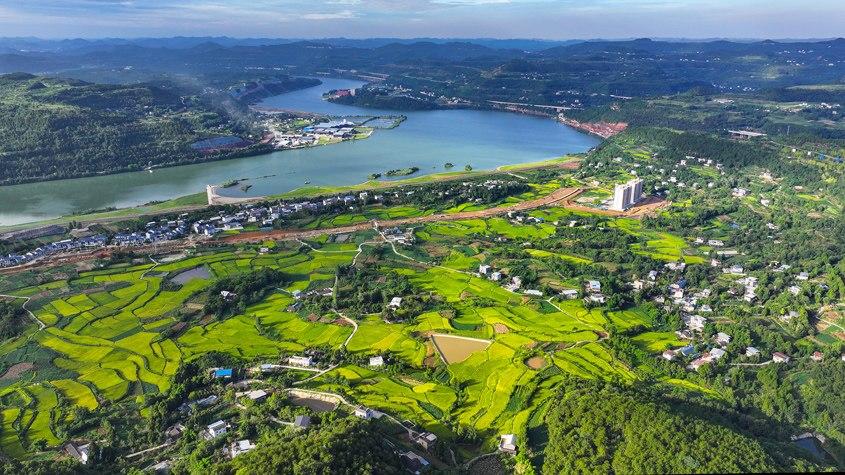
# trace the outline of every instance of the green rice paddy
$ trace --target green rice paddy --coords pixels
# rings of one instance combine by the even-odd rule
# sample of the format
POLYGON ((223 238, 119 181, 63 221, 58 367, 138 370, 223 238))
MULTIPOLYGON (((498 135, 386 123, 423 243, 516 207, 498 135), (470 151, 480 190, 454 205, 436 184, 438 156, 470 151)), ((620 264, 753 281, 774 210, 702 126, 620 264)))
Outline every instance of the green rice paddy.
MULTIPOLYGON (((356 358, 387 353, 411 369, 400 374, 346 364, 308 382, 306 388, 342 392, 348 399, 403 419, 410 419, 443 437, 451 437, 450 425, 473 427, 491 447, 500 433, 513 432, 523 437, 530 421, 540 417, 558 382, 568 376, 636 381, 638 373, 614 358, 603 340, 610 325, 621 330, 646 325, 645 314, 636 308, 619 312, 590 309, 574 300, 529 305, 524 296, 507 291, 497 283, 471 275, 480 262, 469 246, 449 248, 440 266, 426 266, 389 254, 392 270, 405 276, 420 293, 434 295, 451 306, 451 312, 428 311, 402 323, 388 323, 378 315, 354 315, 359 330, 328 315, 305 318, 289 309, 295 301, 289 292, 331 286, 337 267, 351 263, 357 252, 357 242, 332 243, 319 237, 311 242, 316 251, 297 244, 273 244, 271 253, 261 254, 250 248, 196 255, 159 265, 125 265, 85 272, 72 279, 13 289, 14 294, 33 296, 31 309, 48 328, 2 345, 0 353, 11 363, 38 360, 36 369, 0 389, 0 448, 9 456, 22 457, 35 440, 57 447, 56 424, 72 416, 75 407, 93 410, 106 404, 168 391, 180 364, 212 352, 225 353, 250 363, 276 360, 281 352, 297 353, 318 346, 339 348, 348 340, 346 350, 356 358), (247 273, 263 267, 281 270, 291 282, 238 314, 222 320, 198 316, 189 324, 180 323, 187 308, 200 312, 197 300, 216 279, 247 273), (485 339, 491 342, 458 363, 446 364, 438 359, 429 337, 434 333, 485 339), (204 265, 212 278, 195 278, 174 287, 168 278, 204 265), (539 370, 525 364, 529 356, 541 356, 548 363, 539 370), (436 378, 426 369, 442 365, 436 378)), ((525 240, 549 238, 556 230, 550 224, 516 225, 501 217, 427 224, 416 233, 421 240, 434 240, 479 235, 525 240)), ((685 252, 682 241, 669 235, 649 234, 649 246, 637 250, 674 259, 685 252)), ((654 353, 675 342, 672 335, 647 333, 634 337, 637 344, 654 353)), ((589 259, 528 248, 534 260, 552 257, 587 264, 589 259)), ((616 224, 628 232, 646 234, 635 223, 619 220, 616 224)), ((384 213, 411 213, 415 210, 389 209, 384 213)))

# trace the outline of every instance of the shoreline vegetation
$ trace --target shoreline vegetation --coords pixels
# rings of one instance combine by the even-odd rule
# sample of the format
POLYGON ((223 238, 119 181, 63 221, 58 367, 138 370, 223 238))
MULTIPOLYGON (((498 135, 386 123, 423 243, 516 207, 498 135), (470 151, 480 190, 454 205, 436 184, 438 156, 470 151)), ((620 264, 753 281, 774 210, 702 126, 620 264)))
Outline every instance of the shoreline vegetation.
POLYGON ((401 169, 392 169, 385 172, 385 176, 406 176, 414 174, 418 172, 419 168, 415 166, 411 166, 413 167, 409 167, 401 169))
MULTIPOLYGON (((457 180, 472 176, 486 175, 506 172, 571 164, 577 164, 581 157, 579 153, 542 161, 508 165, 489 170, 457 171, 448 171, 395 180, 382 181, 375 179, 370 179, 361 183, 350 185, 329 186, 313 185, 305 186, 283 193, 258 197, 257 200, 304 198, 321 195, 370 190, 378 190, 434 182, 457 180)), ((123 208, 116 208, 84 214, 72 214, 50 219, 5 226, 0 225, 0 232, 7 232, 73 222, 80 223, 90 223, 107 222, 141 216, 151 216, 178 211, 188 211, 208 207, 206 190, 168 200, 150 202, 138 206, 123 208)))

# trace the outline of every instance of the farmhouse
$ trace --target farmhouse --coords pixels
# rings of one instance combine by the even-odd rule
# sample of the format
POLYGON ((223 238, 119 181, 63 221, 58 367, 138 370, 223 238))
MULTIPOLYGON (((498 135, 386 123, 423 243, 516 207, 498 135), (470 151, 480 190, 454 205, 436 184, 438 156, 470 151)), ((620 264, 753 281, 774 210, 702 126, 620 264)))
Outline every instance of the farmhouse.
POLYGON ((229 454, 230 458, 234 458, 239 455, 251 451, 257 446, 248 439, 244 439, 232 443, 229 449, 229 454))
POLYGON ((499 450, 505 453, 514 454, 517 452, 516 439, 516 434, 502 434, 499 446, 499 450))
POLYGON ((823 354, 819 351, 813 351, 815 352, 811 355, 811 359, 814 361, 819 362, 823 360, 823 354))
POLYGON ((601 284, 599 281, 595 280, 591 280, 587 281, 586 289, 590 292, 601 292, 601 284))
POLYGON ((574 299, 578 297, 578 290, 572 289, 563 289, 560 294, 562 298, 568 299, 574 299))
POLYGON ((213 375, 215 379, 231 379, 233 375, 233 370, 230 368, 217 368, 213 370, 213 375))
POLYGON ((88 460, 89 460, 90 444, 78 445, 72 442, 65 444, 64 448, 65 452, 70 456, 74 458, 82 464, 87 464, 88 460))
POLYGON ((424 458, 411 451, 407 451, 407 452, 400 454, 400 460, 405 468, 412 473, 417 474, 427 470, 431 464, 424 458))
POLYGON ((778 363, 787 363, 790 361, 790 357, 787 355, 783 353, 779 352, 774 352, 772 356, 772 358, 773 362, 778 363))
POLYGON ((425 449, 429 450, 434 447, 437 441, 437 436, 430 432, 425 432, 421 434, 416 438, 416 443, 425 449))
POLYGON ((369 366, 372 367, 380 367, 384 365, 384 358, 381 356, 377 356, 369 358, 369 366))
POLYGON ((354 416, 367 420, 372 419, 374 415, 372 410, 363 406, 359 406, 354 409, 354 416))
POLYGON ((731 336, 723 332, 719 332, 715 337, 715 342, 722 346, 725 346, 729 344, 731 340, 731 336))
POLYGON ((303 356, 292 356, 288 358, 288 363, 293 366, 306 367, 310 367, 313 365, 313 361, 311 357, 303 356))
POLYGON ((208 425, 203 435, 206 440, 210 440, 215 438, 226 433, 227 431, 228 425, 225 421, 219 420, 209 425, 208 425))
POLYGON ((267 392, 261 389, 256 389, 258 390, 253 390, 246 393, 246 397, 255 402, 260 402, 266 399, 269 394, 267 392))
POLYGON ((388 305, 388 307, 395 310, 396 309, 400 308, 402 303, 402 298, 400 297, 393 297, 388 305))
POLYGON ((747 357, 754 357, 759 355, 760 351, 754 347, 748 347, 746 348, 745 355, 747 357))
POLYGON ((675 352, 671 350, 665 350, 662 354, 663 358, 669 361, 672 361, 675 357, 675 352))

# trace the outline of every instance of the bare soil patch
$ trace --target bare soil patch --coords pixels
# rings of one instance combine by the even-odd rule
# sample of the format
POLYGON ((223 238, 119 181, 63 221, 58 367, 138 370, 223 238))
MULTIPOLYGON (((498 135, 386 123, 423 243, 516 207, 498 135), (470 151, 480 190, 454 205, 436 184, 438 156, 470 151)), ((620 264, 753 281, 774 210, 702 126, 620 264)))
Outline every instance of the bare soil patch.
POLYGON ((16 379, 22 374, 33 369, 35 364, 28 362, 21 362, 23 363, 18 363, 8 368, 6 372, 1 376, 0 375, 0 380, 16 379))
POLYGON ((431 338, 434 345, 440 355, 447 364, 458 363, 465 360, 478 351, 482 351, 488 347, 491 343, 491 341, 450 335, 434 334, 431 338))
POLYGON ((509 329, 506 325, 499 323, 497 323, 493 325, 493 326, 495 333, 500 334, 504 334, 509 333, 509 329))
POLYGON ((529 368, 537 370, 545 367, 546 363, 545 358, 539 356, 535 356, 528 359, 525 363, 529 368))

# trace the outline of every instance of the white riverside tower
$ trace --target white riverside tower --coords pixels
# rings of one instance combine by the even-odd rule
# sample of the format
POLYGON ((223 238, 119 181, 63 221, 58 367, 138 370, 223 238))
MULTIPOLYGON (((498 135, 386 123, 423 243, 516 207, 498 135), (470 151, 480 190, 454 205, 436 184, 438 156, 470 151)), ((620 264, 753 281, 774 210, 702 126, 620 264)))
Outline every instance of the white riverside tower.
POLYGON ((634 204, 638 202, 642 199, 643 183, 642 179, 637 178, 623 184, 617 184, 614 188, 614 194, 611 209, 619 211, 623 211, 629 208, 634 204))

